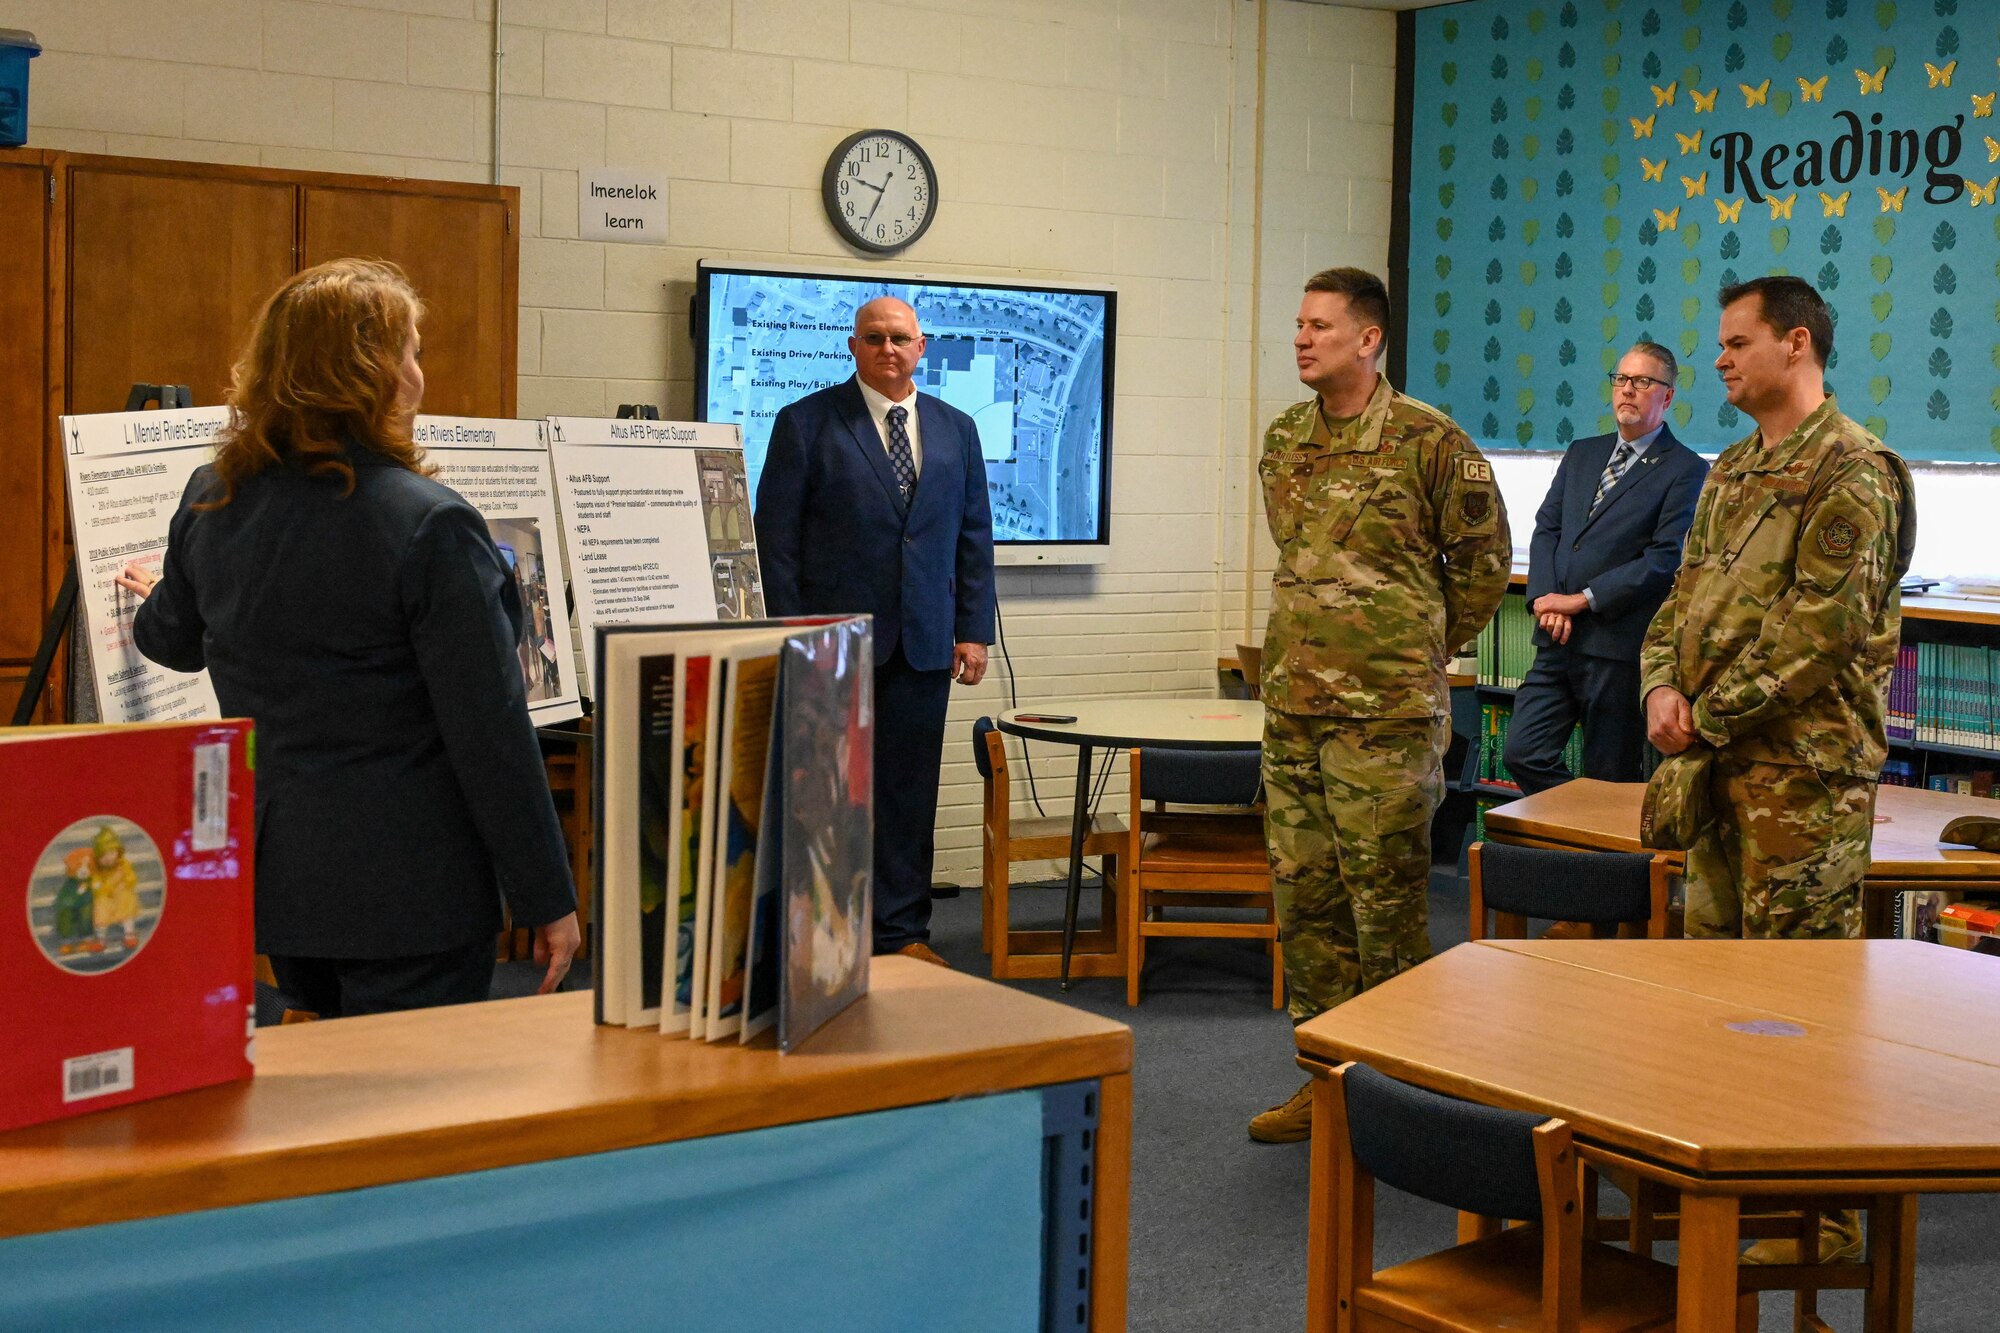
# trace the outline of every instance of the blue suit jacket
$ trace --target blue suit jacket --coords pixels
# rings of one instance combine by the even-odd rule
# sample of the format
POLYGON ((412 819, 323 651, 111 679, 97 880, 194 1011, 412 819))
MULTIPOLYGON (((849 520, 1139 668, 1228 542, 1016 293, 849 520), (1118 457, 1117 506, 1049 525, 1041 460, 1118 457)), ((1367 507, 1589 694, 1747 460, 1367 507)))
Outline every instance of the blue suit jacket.
POLYGON ((992 533, 985 469, 972 418, 929 394, 916 397, 923 460, 912 498, 906 505, 856 379, 849 379, 780 410, 759 484, 754 516, 768 612, 773 615, 864 613, 873 615, 875 661, 888 662, 899 644, 910 666, 924 671, 950 668, 955 642, 991 643, 994 624, 992 533))
POLYGON ((516 647, 521 613, 518 592, 479 514, 453 490, 360 449, 349 449, 356 489, 343 499, 339 482, 277 465, 245 481, 227 506, 207 512, 191 507, 218 489, 208 467, 195 472, 170 527, 161 581, 136 613, 134 639, 146 657, 181 672, 207 668, 224 715, 252 717, 257 725, 255 934, 260 952, 309 957, 372 958, 411 956, 460 947, 497 932, 503 891, 519 925, 544 925, 575 909, 568 860, 528 713, 516 647))
MULTIPOLYGON (((1593 514, 1591 502, 1617 439, 1615 433, 1577 441, 1569 447, 1537 516, 1531 544, 1527 596, 1529 607, 1543 594, 1591 592, 1597 609, 1576 616, 1568 646, 1583 655, 1637 661, 1648 624, 1672 587, 1708 464, 1664 427, 1646 453, 1630 466, 1593 514)), ((1537 628, 1534 642, 1547 646, 1551 639, 1537 628)))

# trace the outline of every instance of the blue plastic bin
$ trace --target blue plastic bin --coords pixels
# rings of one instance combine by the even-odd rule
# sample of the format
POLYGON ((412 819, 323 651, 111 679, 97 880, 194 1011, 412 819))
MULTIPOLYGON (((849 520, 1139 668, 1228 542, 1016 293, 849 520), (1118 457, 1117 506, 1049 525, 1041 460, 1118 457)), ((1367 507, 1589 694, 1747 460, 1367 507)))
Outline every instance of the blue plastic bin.
POLYGON ((17 147, 26 143, 28 123, 29 61, 41 53, 42 48, 32 34, 21 30, 0 28, 0 147, 17 147))

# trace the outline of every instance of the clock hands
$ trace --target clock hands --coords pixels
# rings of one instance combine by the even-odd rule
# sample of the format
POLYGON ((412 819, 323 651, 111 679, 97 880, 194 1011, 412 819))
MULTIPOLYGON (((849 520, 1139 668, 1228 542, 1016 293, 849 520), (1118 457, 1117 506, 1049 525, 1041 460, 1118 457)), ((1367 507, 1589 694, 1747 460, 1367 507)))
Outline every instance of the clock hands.
POLYGON ((874 215, 886 197, 886 186, 895 178, 892 170, 881 186, 870 186, 878 191, 878 198, 861 225, 864 231, 872 221, 874 215))

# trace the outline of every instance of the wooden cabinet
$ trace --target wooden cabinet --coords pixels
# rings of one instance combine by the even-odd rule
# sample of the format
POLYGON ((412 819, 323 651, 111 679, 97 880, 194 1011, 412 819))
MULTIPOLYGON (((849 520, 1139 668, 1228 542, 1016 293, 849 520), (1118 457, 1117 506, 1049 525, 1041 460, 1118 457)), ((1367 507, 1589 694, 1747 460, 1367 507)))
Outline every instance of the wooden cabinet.
MULTIPOLYGON (((286 276, 312 264, 349 254, 391 259, 406 269, 425 301, 426 409, 445 414, 512 416, 517 399, 518 190, 510 187, 303 172, 26 150, 0 150, 0 329, 7 330, 7 356, 0 359, 0 706, 10 715, 64 574, 68 538, 58 416, 122 410, 134 382, 186 384, 198 406, 224 401, 235 357, 255 311, 286 276)), ((60 659, 38 717, 51 722, 67 716, 60 659)))

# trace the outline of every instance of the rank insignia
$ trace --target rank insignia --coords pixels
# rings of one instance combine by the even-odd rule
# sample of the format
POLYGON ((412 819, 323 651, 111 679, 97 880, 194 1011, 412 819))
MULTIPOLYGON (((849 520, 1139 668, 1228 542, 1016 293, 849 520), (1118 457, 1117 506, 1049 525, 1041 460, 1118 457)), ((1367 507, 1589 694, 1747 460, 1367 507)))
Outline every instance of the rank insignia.
POLYGON ((1823 527, 1818 535, 1818 544, 1823 554, 1831 558, 1845 559, 1851 556, 1858 534, 1856 527, 1848 519, 1836 517, 1823 527))
POLYGON ((1483 459, 1467 457, 1461 459, 1459 463, 1460 475, 1463 480, 1474 482, 1489 483, 1493 480, 1490 464, 1483 459))
POLYGON ((1464 520, 1471 525, 1482 522, 1490 513, 1491 505, 1490 493, 1483 491, 1466 491, 1461 498, 1461 510, 1464 520))

